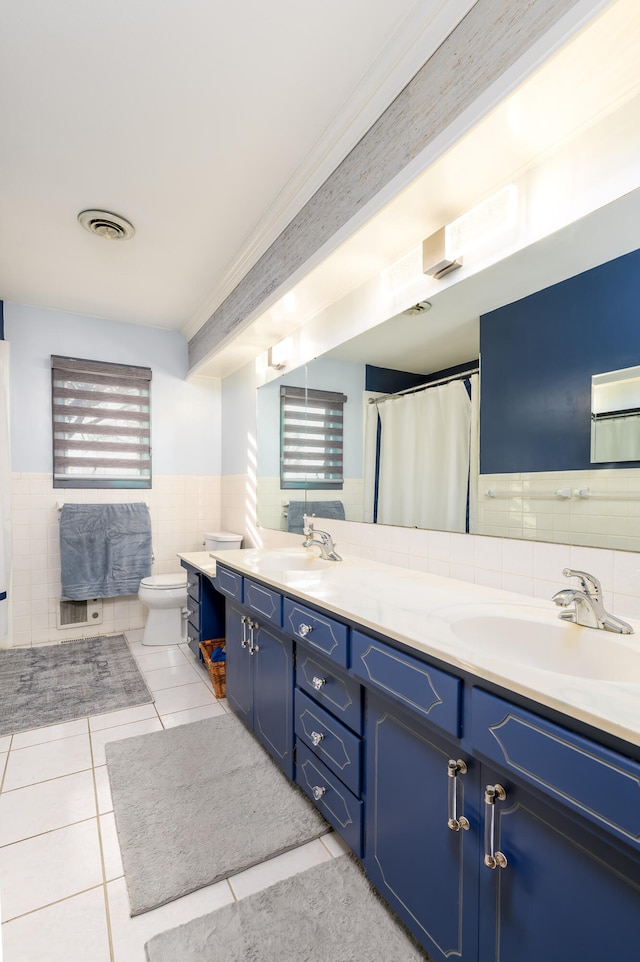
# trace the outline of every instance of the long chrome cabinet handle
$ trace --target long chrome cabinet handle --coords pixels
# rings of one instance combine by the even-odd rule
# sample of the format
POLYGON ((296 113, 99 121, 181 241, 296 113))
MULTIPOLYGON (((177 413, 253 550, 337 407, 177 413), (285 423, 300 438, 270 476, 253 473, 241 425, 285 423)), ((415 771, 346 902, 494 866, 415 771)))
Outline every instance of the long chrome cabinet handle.
POLYGON ((505 855, 495 849, 496 842, 495 837, 495 805, 496 799, 502 801, 506 800, 506 791, 501 784, 486 785, 485 794, 485 847, 484 864, 488 869, 505 868, 508 863, 505 855))
POLYGON ((250 629, 249 642, 249 651, 250 655, 253 655, 259 651, 259 646, 255 642, 255 634, 253 634, 259 630, 259 624, 256 622, 251 622, 250 620, 249 625, 250 629))
POLYGON ((468 830, 470 826, 469 820, 463 815, 458 815, 458 793, 459 781, 458 776, 466 774, 468 770, 466 762, 460 759, 457 760, 449 759, 448 764, 448 827, 453 831, 468 830))
POLYGON ((249 645, 249 641, 247 637, 247 625, 252 623, 247 615, 242 615, 241 618, 242 632, 241 647, 246 649, 249 645))

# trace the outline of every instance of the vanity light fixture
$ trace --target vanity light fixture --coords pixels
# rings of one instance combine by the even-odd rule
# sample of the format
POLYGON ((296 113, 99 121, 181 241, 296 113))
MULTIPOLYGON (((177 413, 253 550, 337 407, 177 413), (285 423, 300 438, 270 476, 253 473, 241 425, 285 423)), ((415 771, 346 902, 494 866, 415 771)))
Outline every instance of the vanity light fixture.
POLYGON ((267 362, 269 367, 276 370, 280 370, 285 367, 291 355, 291 338, 286 338, 268 349, 268 357, 267 362))
POLYGON ((107 211, 96 209, 88 209, 79 213, 77 217, 79 223, 89 232, 109 240, 126 240, 134 237, 135 229, 131 223, 119 215, 107 211))
POLYGON ((446 251, 445 226, 423 241, 422 249, 423 273, 439 279, 462 266, 462 257, 456 258, 447 257, 446 251))

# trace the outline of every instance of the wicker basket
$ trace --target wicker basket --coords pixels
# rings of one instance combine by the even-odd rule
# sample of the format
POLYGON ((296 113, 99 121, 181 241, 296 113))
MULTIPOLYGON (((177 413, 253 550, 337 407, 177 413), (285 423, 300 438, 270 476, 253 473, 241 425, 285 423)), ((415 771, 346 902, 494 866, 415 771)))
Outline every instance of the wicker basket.
POLYGON ((208 670, 214 690, 215 697, 219 699, 226 697, 226 661, 211 661, 211 655, 212 651, 217 648, 225 649, 226 643, 226 638, 221 638, 200 642, 199 645, 203 660, 208 670))

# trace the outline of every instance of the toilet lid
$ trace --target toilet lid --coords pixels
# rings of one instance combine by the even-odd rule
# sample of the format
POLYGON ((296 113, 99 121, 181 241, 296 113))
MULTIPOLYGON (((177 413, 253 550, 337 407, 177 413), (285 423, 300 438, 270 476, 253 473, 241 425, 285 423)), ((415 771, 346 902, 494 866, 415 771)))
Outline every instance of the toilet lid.
POLYGON ((140 584, 145 587, 163 589, 186 587, 187 581, 187 577, 186 572, 179 573, 150 576, 141 580, 140 584))
POLYGON ((221 532, 205 532, 204 538, 215 540, 222 542, 229 541, 241 541, 243 536, 240 534, 223 531, 221 532))

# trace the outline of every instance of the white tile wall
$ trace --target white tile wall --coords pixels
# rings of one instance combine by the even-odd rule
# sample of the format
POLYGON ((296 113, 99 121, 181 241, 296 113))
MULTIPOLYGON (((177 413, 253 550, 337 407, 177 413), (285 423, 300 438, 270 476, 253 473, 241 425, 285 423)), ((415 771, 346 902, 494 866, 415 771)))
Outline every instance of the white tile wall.
POLYGON ((640 551, 640 470, 628 468, 579 471, 492 475, 481 475, 478 481, 478 515, 476 528, 480 533, 503 537, 619 548, 625 550, 640 551), (569 491, 570 497, 559 497, 557 491, 569 491), (588 492, 586 497, 578 495, 579 490, 588 492), (494 497, 487 495, 488 490, 494 492, 494 497))
POLYGON ((11 637, 13 646, 44 644, 101 633, 107 634, 143 627, 146 610, 135 595, 105 600, 103 606, 103 623, 99 626, 60 630, 56 626, 56 610, 60 597, 59 502, 94 503, 145 501, 149 506, 152 523, 154 560, 152 574, 170 573, 181 570, 177 552, 201 550, 203 532, 221 528, 221 477, 195 476, 154 476, 152 489, 142 491, 117 491, 94 489, 53 489, 51 475, 14 473, 12 477, 12 543, 13 547, 12 582, 11 637))

